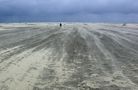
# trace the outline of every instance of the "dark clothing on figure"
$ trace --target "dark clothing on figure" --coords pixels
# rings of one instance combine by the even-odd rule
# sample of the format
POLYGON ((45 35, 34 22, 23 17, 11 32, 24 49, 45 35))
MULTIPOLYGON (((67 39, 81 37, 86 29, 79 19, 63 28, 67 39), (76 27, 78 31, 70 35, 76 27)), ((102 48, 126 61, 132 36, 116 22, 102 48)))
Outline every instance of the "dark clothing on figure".
POLYGON ((60 27, 62 27, 62 24, 60 22, 60 27))

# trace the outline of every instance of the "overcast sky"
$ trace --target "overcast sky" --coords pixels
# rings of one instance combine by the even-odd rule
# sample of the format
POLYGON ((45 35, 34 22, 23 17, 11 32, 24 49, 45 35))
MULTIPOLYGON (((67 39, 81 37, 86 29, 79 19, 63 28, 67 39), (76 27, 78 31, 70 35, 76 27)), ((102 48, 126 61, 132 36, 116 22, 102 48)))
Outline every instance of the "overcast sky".
POLYGON ((12 22, 16 21, 20 22, 39 21, 46 21, 48 22, 53 21, 78 22, 80 21, 85 22, 138 22, 138 0, 0 0, 0 22, 12 22))

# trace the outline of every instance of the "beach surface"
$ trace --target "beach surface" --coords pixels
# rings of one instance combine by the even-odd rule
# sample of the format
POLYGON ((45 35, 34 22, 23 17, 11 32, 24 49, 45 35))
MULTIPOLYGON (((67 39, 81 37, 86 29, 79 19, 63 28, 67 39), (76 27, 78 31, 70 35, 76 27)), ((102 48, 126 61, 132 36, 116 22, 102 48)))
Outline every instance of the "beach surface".
POLYGON ((122 24, 86 23, 63 23, 63 27, 59 27, 59 23, 1 23, 0 26, 0 90, 138 90, 138 24, 127 24, 126 26, 122 26, 122 24))

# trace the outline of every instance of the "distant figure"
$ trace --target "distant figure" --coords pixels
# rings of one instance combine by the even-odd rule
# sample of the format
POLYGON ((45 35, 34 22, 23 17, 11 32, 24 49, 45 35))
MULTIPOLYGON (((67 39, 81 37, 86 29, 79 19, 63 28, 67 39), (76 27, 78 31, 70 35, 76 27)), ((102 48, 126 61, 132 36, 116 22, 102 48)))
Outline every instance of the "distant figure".
POLYGON ((128 24, 124 23, 123 24, 122 26, 126 26, 128 24))
POLYGON ((60 27, 62 27, 62 23, 60 23, 60 27))

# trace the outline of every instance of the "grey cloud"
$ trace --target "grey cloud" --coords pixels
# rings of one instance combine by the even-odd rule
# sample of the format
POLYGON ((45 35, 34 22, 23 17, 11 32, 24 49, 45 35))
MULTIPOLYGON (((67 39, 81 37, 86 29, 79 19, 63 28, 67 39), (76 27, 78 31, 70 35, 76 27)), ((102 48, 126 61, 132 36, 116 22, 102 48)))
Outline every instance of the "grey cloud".
POLYGON ((59 21, 57 20, 64 21, 109 21, 118 22, 122 21, 134 22, 138 22, 136 18, 137 16, 138 18, 138 0, 0 0, 0 5, 1 3, 0 10, 0 20, 1 22, 5 20, 6 21, 15 20, 21 20, 21 21, 25 20, 36 21, 34 20, 53 21, 59 21))

